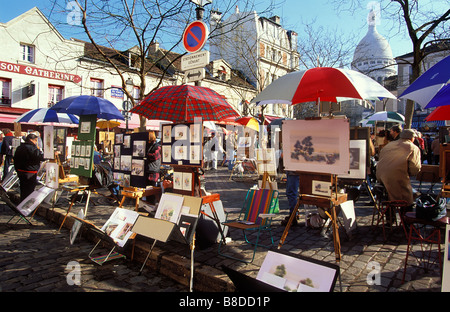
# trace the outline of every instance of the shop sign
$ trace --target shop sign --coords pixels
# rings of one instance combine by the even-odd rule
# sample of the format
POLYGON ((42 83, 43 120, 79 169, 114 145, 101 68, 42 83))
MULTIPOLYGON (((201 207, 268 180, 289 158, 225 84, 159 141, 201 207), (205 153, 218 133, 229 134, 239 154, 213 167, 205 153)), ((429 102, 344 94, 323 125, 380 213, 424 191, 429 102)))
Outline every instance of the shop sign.
POLYGON ((76 83, 80 83, 82 79, 80 76, 67 73, 53 71, 20 64, 14 64, 6 62, 0 61, 0 70, 10 72, 27 75, 35 76, 39 77, 52 79, 72 82, 76 83))

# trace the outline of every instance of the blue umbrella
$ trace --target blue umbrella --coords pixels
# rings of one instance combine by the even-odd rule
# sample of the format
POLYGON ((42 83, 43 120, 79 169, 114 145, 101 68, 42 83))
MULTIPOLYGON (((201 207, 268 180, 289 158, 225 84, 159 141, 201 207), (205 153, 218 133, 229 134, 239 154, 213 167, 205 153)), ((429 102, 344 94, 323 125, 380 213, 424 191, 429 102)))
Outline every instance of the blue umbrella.
POLYGON ((443 86, 430 101, 427 105, 426 108, 442 106, 446 105, 450 105, 450 84, 446 84, 448 85, 443 86))
POLYGON ((441 88, 447 84, 450 78, 450 56, 447 57, 438 62, 419 77, 401 94, 399 98, 409 99, 415 101, 423 107, 427 108, 429 103, 436 95, 441 89, 441 88))
POLYGON ((23 123, 57 123, 78 124, 79 122, 78 117, 72 114, 60 113, 57 112, 48 108, 38 108, 40 109, 35 109, 27 112, 18 117, 14 122, 23 123))
POLYGON ((84 95, 79 96, 75 96, 69 97, 60 101, 50 108, 60 113, 68 113, 80 116, 83 115, 97 115, 97 119, 107 119, 105 120, 117 119, 124 120, 123 116, 119 110, 114 104, 107 100, 99 97, 84 95))

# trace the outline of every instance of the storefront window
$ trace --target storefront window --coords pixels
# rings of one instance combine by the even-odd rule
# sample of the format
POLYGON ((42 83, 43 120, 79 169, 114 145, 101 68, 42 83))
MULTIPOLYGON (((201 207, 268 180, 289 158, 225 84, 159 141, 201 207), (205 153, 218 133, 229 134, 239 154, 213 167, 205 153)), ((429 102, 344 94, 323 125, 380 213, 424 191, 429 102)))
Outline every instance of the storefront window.
POLYGON ((50 85, 48 87, 48 107, 52 107, 55 104, 63 99, 64 95, 64 86, 50 85))
POLYGON ((0 78, 1 95, 0 100, 0 104, 5 105, 11 105, 11 80, 9 79, 4 78, 0 78))
POLYGON ((103 97, 103 92, 104 86, 103 88, 104 83, 103 80, 91 78, 91 95, 94 96, 99 97, 103 97))
POLYGON ((21 44, 21 60, 24 61, 31 63, 34 63, 35 55, 35 47, 31 45, 23 44, 21 44))

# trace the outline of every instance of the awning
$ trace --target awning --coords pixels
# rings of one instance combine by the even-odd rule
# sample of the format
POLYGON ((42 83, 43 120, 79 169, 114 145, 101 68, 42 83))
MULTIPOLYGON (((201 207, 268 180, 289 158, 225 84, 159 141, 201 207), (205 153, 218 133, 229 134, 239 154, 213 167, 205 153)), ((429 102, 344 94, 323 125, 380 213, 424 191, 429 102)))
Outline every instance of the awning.
POLYGON ((422 122, 412 122, 411 125, 412 128, 418 129, 427 125, 430 127, 441 127, 446 126, 445 121, 426 121, 422 122))
POLYGON ((14 122, 20 115, 12 114, 8 114, 0 113, 0 122, 3 123, 9 123, 13 124, 14 122))
MULTIPOLYGON (((160 124, 163 123, 170 123, 169 121, 161 120, 147 120, 146 125, 146 129, 148 130, 159 131, 160 129, 160 124)), ((140 126, 140 115, 136 114, 132 114, 131 118, 128 122, 128 129, 132 129, 139 128, 140 126)), ((121 123, 118 128, 125 129, 126 129, 126 121, 121 121, 121 123)))

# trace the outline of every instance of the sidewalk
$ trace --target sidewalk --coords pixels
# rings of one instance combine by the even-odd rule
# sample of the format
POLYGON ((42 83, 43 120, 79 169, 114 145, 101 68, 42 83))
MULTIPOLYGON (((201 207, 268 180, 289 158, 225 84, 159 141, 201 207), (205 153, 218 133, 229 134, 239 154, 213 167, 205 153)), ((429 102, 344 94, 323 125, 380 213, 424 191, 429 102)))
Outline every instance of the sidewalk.
MULTIPOLYGON (((96 291, 159 291, 157 285, 143 287, 137 290, 136 282, 143 285, 153 278, 144 278, 153 272, 165 275, 178 282, 185 287, 168 286, 168 291, 188 291, 190 271, 190 252, 189 247, 175 242, 157 243, 142 276, 137 275, 150 247, 150 242, 145 240, 137 240, 135 248, 134 261, 130 260, 131 243, 126 247, 127 259, 111 261, 111 265, 97 266, 88 259, 88 253, 95 243, 85 234, 73 245, 69 245, 69 230, 73 221, 69 217, 60 233, 51 235, 58 229, 68 205, 68 199, 64 195, 58 200, 56 209, 40 207, 32 223, 39 222, 37 229, 26 225, 0 225, 0 247, 8 246, 11 235, 20 235, 22 228, 31 228, 34 236, 42 238, 44 245, 32 250, 20 250, 4 253, 0 262, 0 268, 5 267, 5 256, 8 260, 6 265, 10 270, 6 285, 4 274, 0 278, 0 285, 4 291, 28 290, 10 286, 15 274, 21 274, 34 268, 13 268, 21 265, 17 260, 31 252, 40 254, 35 256, 37 267, 57 261, 60 266, 65 265, 74 258, 89 266, 90 277, 108 268, 120 268, 122 288, 102 287, 96 291), (51 249, 64 249, 67 254, 64 259, 56 259, 51 249), (39 221, 42 215, 45 221, 39 221)), ((367 195, 362 194, 355 205, 357 227, 350 238, 340 229, 342 259, 339 264, 341 269, 340 281, 336 283, 335 292, 403 292, 408 291, 439 292, 441 288, 441 280, 438 265, 428 272, 408 264, 405 284, 401 284, 407 240, 402 229, 394 229, 384 241, 381 227, 374 229, 371 225, 373 208, 367 195), (376 268, 379 268, 380 285, 368 284, 368 277, 372 276, 376 268)), ((195 267, 193 286, 196 292, 213 291, 229 292, 234 290, 234 286, 226 275, 221 270, 222 264, 252 277, 256 276, 267 252, 265 248, 259 248, 253 263, 249 264, 219 256, 217 243, 209 246, 196 246, 194 251, 195 267)), ((300 225, 291 228, 281 250, 320 260, 335 263, 334 245, 331 239, 322 237, 318 230, 308 228, 304 226, 304 211, 302 211, 300 225)), ((212 193, 218 193, 225 208, 241 208, 247 190, 256 183, 252 181, 229 181, 229 174, 225 167, 205 174, 206 190, 212 193)), ((98 195, 91 198, 87 219, 100 227, 104 224, 117 205, 112 205, 108 199, 98 195)), ((288 214, 288 209, 284 186, 279 184, 280 214, 276 219, 273 233, 276 246, 284 230, 280 223, 288 214)), ((239 255, 247 258, 251 256, 252 248, 243 242, 241 233, 230 231, 229 235, 233 240, 225 247, 239 255)), ((6 222, 12 213, 9 209, 3 209, 0 214, 2 224, 6 222)), ((72 213, 76 214, 85 203, 73 206, 72 213)), ((126 208, 133 209, 135 204, 128 200, 124 202, 126 208)), ((51 282, 46 289, 57 291, 66 288, 52 288, 51 282)), ((315 208, 309 207, 307 212, 314 212, 315 208)), ((95 281, 91 281, 91 287, 97 287, 95 281)), ((57 273, 53 279, 58 279, 57 273)), ((36 278, 36 284, 41 282, 36 278)))

